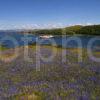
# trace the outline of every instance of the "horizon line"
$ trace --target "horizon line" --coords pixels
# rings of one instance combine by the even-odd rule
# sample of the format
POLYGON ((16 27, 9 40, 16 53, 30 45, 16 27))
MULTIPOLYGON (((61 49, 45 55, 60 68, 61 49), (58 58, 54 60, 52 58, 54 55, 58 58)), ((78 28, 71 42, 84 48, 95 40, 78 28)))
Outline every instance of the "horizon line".
MULTIPOLYGON (((62 24, 46 24, 42 25, 38 24, 33 24, 21 25, 23 26, 19 25, 19 27, 14 25, 12 25, 9 27, 13 26, 13 28, 9 28, 5 27, 2 26, 0 29, 0 31, 8 31, 13 30, 11 31, 16 30, 16 31, 19 30, 37 30, 41 29, 39 30, 44 29, 53 29, 62 28, 74 26, 80 25, 81 26, 87 26, 96 25, 100 25, 100 24, 97 24, 88 23, 84 24, 70 24, 66 25, 62 24)), ((0 26, 1 26, 1 25, 0 24, 0 26)))

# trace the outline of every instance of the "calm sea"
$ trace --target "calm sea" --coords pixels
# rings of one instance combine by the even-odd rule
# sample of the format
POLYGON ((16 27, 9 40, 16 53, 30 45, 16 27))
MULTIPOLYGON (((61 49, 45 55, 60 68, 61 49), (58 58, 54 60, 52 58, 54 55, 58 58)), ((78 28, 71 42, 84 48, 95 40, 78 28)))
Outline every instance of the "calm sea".
POLYGON ((100 37, 98 36, 76 36, 78 37, 74 36, 73 37, 69 36, 65 36, 67 37, 63 36, 65 37, 59 36, 55 36, 54 38, 48 39, 43 39, 39 38, 39 36, 34 35, 30 34, 26 35, 27 34, 20 34, 16 32, 8 32, 10 33, 4 32, 0 32, 0 45, 3 45, 9 48, 13 48, 18 46, 22 46, 30 44, 32 44, 36 43, 36 42, 41 44, 42 45, 51 45, 51 44, 59 46, 64 46, 66 48, 76 48, 77 46, 81 48, 81 47, 86 48, 87 48, 88 44, 91 43, 93 48, 99 48, 100 50, 100 37), (80 44, 79 46, 77 45, 79 42, 80 44), (69 43, 68 41, 69 39, 69 43))

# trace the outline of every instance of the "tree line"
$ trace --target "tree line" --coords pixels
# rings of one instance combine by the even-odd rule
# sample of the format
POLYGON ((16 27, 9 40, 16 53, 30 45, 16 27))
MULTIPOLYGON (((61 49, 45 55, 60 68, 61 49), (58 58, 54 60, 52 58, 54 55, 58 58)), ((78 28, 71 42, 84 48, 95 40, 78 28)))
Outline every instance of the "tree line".
POLYGON ((100 25, 92 25, 88 26, 74 25, 76 26, 72 26, 63 28, 52 29, 48 29, 34 30, 30 32, 28 32, 36 35, 100 35, 100 25))

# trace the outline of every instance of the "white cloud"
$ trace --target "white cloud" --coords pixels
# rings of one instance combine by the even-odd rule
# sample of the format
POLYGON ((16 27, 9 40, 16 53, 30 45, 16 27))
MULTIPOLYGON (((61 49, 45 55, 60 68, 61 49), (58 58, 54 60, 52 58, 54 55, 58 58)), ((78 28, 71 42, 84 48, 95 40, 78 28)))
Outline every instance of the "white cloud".
POLYGON ((57 28, 64 27, 64 25, 60 23, 56 23, 58 24, 19 24, 21 25, 9 24, 11 25, 8 24, 4 25, 6 24, 1 24, 0 27, 1 31, 3 28, 3 30, 12 29, 41 29, 50 28, 48 29, 53 28, 57 28))
POLYGON ((84 23, 70 24, 66 25, 61 23, 51 23, 47 24, 21 24, 17 25, 13 24, 0 24, 0 30, 7 30, 14 29, 12 30, 17 29, 45 29, 48 28, 46 29, 57 28, 61 28, 69 26, 80 25, 84 25, 82 26, 89 25, 93 25, 93 23, 84 23))

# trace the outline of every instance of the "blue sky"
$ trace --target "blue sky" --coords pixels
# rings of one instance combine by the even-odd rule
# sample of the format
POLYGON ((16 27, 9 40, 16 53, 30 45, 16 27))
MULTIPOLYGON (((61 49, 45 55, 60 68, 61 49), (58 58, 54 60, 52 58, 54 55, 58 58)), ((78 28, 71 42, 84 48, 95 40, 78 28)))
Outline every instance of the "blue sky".
POLYGON ((64 25, 81 24, 88 24, 86 23, 95 24, 99 24, 100 22, 100 0, 0 0, 0 29, 4 29, 3 28, 7 29, 15 28, 19 28, 23 26, 24 27, 30 27, 33 25, 34 27, 38 25, 41 27, 43 26, 45 27, 49 26, 49 28, 52 24, 56 26, 59 25, 64 25))

